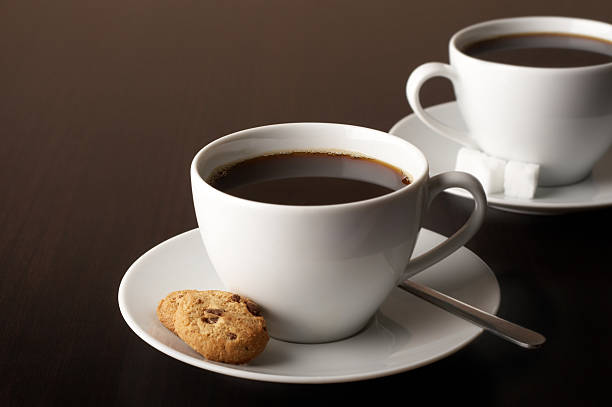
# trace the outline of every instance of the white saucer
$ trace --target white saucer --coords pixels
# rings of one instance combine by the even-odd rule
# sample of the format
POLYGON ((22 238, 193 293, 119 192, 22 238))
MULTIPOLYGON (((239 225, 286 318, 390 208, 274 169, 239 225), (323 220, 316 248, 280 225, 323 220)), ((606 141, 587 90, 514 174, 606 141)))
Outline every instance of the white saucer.
MULTIPOLYGON (((483 330, 445 312, 399 289, 395 289, 366 328, 357 335, 341 341, 323 344, 295 344, 271 339, 263 353, 247 365, 238 366, 207 361, 160 324, 156 315, 156 307, 159 300, 172 291, 183 289, 224 289, 205 254, 198 229, 181 234, 162 243, 145 253, 129 268, 122 280, 118 293, 119 307, 124 318, 133 331, 146 342, 163 353, 189 364, 218 373, 255 380, 291 383, 324 383, 360 380, 384 376, 408 370, 436 361, 457 351, 475 339, 483 330)), ((447 259, 416 276, 415 280, 492 313, 496 312, 500 301, 500 290, 495 276, 482 260, 466 248, 461 248, 447 259)), ((422 230, 414 254, 421 253, 445 238, 428 230, 422 230)))
MULTIPOLYGON (((554 214, 603 207, 612 205, 612 148, 598 162, 589 177, 578 183, 560 187, 542 187, 537 189, 534 199, 520 199, 506 197, 503 193, 488 195, 488 201, 490 206, 500 209, 514 212, 534 214, 554 214)), ((431 130, 418 119, 415 115, 411 114, 401 120, 392 127, 390 132, 410 142, 422 150, 429 162, 431 175, 454 169, 457 151, 461 146, 431 130)), ((455 127, 466 128, 455 101, 427 108, 427 111, 442 122, 455 127)), ((445 192, 464 197, 471 198, 469 194, 462 190, 450 189, 445 192)))

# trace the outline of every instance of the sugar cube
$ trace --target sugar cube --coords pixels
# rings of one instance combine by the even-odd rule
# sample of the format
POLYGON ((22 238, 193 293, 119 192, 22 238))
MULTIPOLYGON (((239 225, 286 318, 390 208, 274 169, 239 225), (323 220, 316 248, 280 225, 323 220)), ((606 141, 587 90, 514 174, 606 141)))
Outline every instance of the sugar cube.
POLYGON ((506 164, 505 160, 490 156, 482 152, 475 150, 466 148, 462 148, 458 151, 455 169, 461 171, 469 173, 479 180, 487 194, 502 192, 504 189, 504 175, 506 164))
POLYGON ((516 161, 509 161, 506 165, 504 175, 504 194, 513 197, 530 199, 534 197, 538 182, 539 172, 539 165, 535 164, 516 161))

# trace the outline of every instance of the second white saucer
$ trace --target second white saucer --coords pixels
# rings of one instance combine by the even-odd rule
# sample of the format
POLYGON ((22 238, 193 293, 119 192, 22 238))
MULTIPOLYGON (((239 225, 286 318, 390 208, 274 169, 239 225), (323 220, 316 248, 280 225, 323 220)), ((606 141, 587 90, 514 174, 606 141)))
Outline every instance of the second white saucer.
MULTIPOLYGON (((533 214, 556 214, 574 211, 604 207, 612 205, 612 148, 599 161, 595 166, 590 176, 582 181, 571 185, 556 187, 538 187, 534 199, 520 199, 507 197, 502 193, 488 195, 489 206, 499 209, 514 212, 533 214)), ((413 114, 402 119, 391 128, 390 133, 409 141, 423 151, 430 165, 430 174, 434 175, 442 172, 454 170, 456 155, 461 146, 431 130, 413 114)), ((450 102, 427 108, 428 112, 440 121, 453 127, 466 128, 456 102, 450 102)), ((470 198, 469 194, 461 190, 452 189, 445 192, 460 196, 470 198)))

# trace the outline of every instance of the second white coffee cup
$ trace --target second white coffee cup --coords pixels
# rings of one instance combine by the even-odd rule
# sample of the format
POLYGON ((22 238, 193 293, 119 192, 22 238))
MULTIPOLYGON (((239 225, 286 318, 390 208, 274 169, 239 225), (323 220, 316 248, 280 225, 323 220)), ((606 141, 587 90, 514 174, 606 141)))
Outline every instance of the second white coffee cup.
POLYGON ((406 90, 408 100, 414 112, 425 124, 438 133, 464 145, 482 150, 488 154, 508 160, 523 161, 540 165, 540 185, 547 186, 569 184, 580 180, 587 176, 597 161, 608 149, 612 143, 612 63, 571 68, 546 68, 511 65, 486 61, 463 53, 465 47, 478 41, 509 35, 548 33, 592 37, 612 43, 612 25, 602 22, 567 17, 522 17, 488 21, 465 28, 453 35, 449 43, 450 64, 432 62, 419 66, 409 77, 406 90), (422 108, 419 97, 420 88, 429 79, 436 76, 446 77, 452 82, 460 111, 468 127, 467 132, 447 126, 437 120, 422 108))

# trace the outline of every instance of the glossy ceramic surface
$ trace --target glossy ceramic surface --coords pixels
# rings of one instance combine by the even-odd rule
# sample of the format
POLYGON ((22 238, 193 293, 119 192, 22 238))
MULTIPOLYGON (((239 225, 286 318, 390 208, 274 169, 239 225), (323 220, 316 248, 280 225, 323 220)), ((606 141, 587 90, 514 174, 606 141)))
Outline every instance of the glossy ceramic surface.
MULTIPOLYGON (((489 206, 499 209, 515 212, 531 214, 545 214, 549 215, 596 208, 605 207, 612 205, 612 150, 609 150, 595 165, 590 175, 582 181, 570 185, 555 187, 538 187, 534 199, 520 199, 507 197, 502 193, 492 194, 487 197, 489 206)), ((419 118, 412 114, 400 120, 389 132, 415 144, 427 157, 430 169, 430 174, 433 175, 454 169, 457 153, 461 145, 440 135, 429 128, 418 119, 419 118)), ((466 128, 455 101, 429 107, 427 111, 436 118, 459 128, 466 128)), ((452 189, 445 191, 458 196, 469 198, 469 194, 457 189, 452 189)))
MULTIPOLYGON (((325 383, 361 380, 394 374, 431 363, 455 352, 468 344, 481 333, 481 329, 397 288, 394 289, 364 330, 345 340, 322 344, 298 344, 271 339, 263 353, 249 364, 237 366, 207 361, 160 324, 155 311, 158 301, 171 291, 188 288, 203 289, 224 289, 203 248, 197 228, 163 242, 140 257, 127 271, 120 285, 118 296, 121 313, 132 330, 147 343, 165 354, 194 366, 223 374, 254 380, 293 383, 325 383)), ((446 259, 415 276, 414 280, 489 312, 496 313, 500 300, 500 290, 494 274, 482 260, 466 248, 461 248, 446 259)), ((414 253, 422 253, 445 239, 441 235, 422 229, 414 253)))
POLYGON ((477 41, 507 35, 542 32, 594 37, 612 42, 612 24, 578 18, 535 16, 492 20, 467 27, 456 33, 449 41, 449 64, 434 62, 421 65, 411 73, 407 86, 407 97, 414 112, 431 129, 457 142, 480 149, 493 156, 505 159, 540 164, 539 186, 567 185, 584 179, 612 143, 612 63, 568 68, 545 68, 511 65, 486 61, 462 53, 464 47, 477 41), (423 111, 419 99, 419 92, 423 83, 434 76, 443 76, 452 82, 459 107, 469 131, 459 129, 448 123, 437 120, 423 111))
POLYGON ((267 310, 268 331, 274 338, 303 343, 322 343, 349 337, 362 329, 397 284, 447 256, 465 244, 478 230, 485 216, 486 196, 480 184, 473 176, 460 172, 449 172, 430 179, 426 158, 414 145, 383 132, 363 127, 331 123, 284 123, 248 129, 222 137, 205 146, 195 156, 190 170, 195 212, 202 238, 211 262, 224 285, 232 291, 249 297, 267 310), (334 205, 299 206, 269 204, 238 198, 215 189, 206 181, 216 169, 246 159, 280 151, 343 151, 374 158, 395 166, 410 175, 412 182, 398 190, 370 199, 334 205), (461 187, 470 191, 476 198, 477 204, 464 227, 440 245, 422 256, 411 260, 411 254, 430 201, 441 191, 452 187, 461 187))

